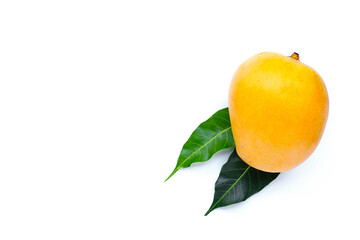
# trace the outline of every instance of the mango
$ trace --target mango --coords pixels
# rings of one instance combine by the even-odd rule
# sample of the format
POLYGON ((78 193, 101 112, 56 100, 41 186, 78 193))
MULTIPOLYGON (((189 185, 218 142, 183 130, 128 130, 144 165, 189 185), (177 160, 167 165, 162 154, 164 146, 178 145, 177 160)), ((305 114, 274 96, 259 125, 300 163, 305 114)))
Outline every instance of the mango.
POLYGON ((306 160, 314 151, 318 145, 323 134, 328 117, 329 107, 329 100, 326 87, 321 77, 315 70, 301 62, 297 53, 287 56, 270 52, 265 52, 256 55, 245 61, 236 71, 231 82, 229 94, 229 111, 232 130, 238 155, 249 165, 257 169, 268 172, 283 172, 294 168, 306 160))

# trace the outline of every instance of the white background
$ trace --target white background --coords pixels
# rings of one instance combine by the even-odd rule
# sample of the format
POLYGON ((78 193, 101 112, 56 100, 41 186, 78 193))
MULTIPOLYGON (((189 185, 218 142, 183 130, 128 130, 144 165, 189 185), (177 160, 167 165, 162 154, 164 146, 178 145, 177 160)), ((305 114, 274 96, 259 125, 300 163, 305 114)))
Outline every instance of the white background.
POLYGON ((360 142, 359 92, 360 40, 359 30, 360 17, 357 1, 94 1, 14 1, 0 1, 0 239, 224 239, 228 238, 251 239, 359 239, 359 194, 360 142), (266 188, 243 203, 215 210, 206 217, 203 216, 213 199, 215 181, 230 152, 224 151, 214 156, 210 161, 180 170, 168 182, 162 183, 173 169, 182 146, 194 129, 216 111, 227 106, 228 89, 233 73, 244 60, 265 50, 288 55, 295 51, 300 53, 300 60, 318 71, 327 85, 330 101, 330 114, 323 138, 315 153, 302 165, 281 175, 266 188))

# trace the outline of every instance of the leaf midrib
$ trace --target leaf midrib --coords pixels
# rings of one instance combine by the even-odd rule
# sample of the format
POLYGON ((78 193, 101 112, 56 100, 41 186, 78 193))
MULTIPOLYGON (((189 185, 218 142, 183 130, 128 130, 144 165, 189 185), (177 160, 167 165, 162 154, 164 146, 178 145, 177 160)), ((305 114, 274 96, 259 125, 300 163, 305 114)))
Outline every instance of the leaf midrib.
POLYGON ((188 157, 176 167, 170 175, 165 181, 166 181, 178 171, 183 164, 187 161, 194 155, 200 151, 200 150, 206 146, 215 139, 219 136, 223 134, 225 132, 231 129, 231 126, 230 126, 219 133, 212 138, 202 146, 199 148, 188 157))
POLYGON ((230 129, 232 128, 230 127, 227 128, 221 132, 216 135, 207 142, 202 146, 199 148, 183 161, 176 169, 177 170, 187 161, 194 155, 207 145, 220 135, 229 130, 230 129))
POLYGON ((231 186, 221 197, 216 203, 211 206, 209 210, 205 213, 205 216, 207 216, 215 207, 229 192, 237 183, 247 172, 250 168, 250 167, 249 165, 246 169, 240 176, 231 186))

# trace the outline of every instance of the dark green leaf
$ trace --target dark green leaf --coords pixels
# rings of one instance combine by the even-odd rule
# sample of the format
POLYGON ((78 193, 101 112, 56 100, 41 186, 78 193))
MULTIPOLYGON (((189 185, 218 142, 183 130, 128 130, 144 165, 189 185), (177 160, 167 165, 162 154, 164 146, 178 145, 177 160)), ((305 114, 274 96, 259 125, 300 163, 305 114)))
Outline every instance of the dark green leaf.
POLYGON ((233 204, 244 201, 251 196, 261 190, 277 177, 279 173, 264 172, 251 167, 247 164, 237 155, 236 150, 234 150, 228 160, 223 166, 220 173, 219 177, 215 184, 215 193, 213 202, 211 206, 204 216, 206 216, 213 210, 219 207, 227 206, 233 204))
POLYGON ((173 175, 181 168, 189 167, 192 163, 199 162, 203 162, 208 160, 217 152, 224 149, 234 146, 234 143, 229 116, 228 108, 223 108, 225 109, 220 110, 213 115, 207 120, 199 125, 197 129, 192 133, 190 137, 184 145, 180 153, 176 167, 170 175, 165 181, 166 181, 173 175))

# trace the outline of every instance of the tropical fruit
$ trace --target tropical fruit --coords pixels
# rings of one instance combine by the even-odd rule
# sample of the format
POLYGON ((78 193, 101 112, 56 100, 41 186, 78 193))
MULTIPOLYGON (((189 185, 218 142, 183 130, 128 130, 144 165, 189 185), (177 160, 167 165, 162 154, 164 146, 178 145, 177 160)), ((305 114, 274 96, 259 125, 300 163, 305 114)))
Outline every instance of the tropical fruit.
POLYGON ((232 80, 229 93, 229 112, 233 134, 238 155, 249 165, 260 170, 270 172, 281 172, 289 170, 297 166, 307 159, 316 148, 322 136, 327 120, 329 108, 329 102, 326 87, 320 75, 310 67, 300 62, 298 53, 293 53, 290 57, 275 53, 265 52, 256 55, 245 61, 236 71, 232 80))

